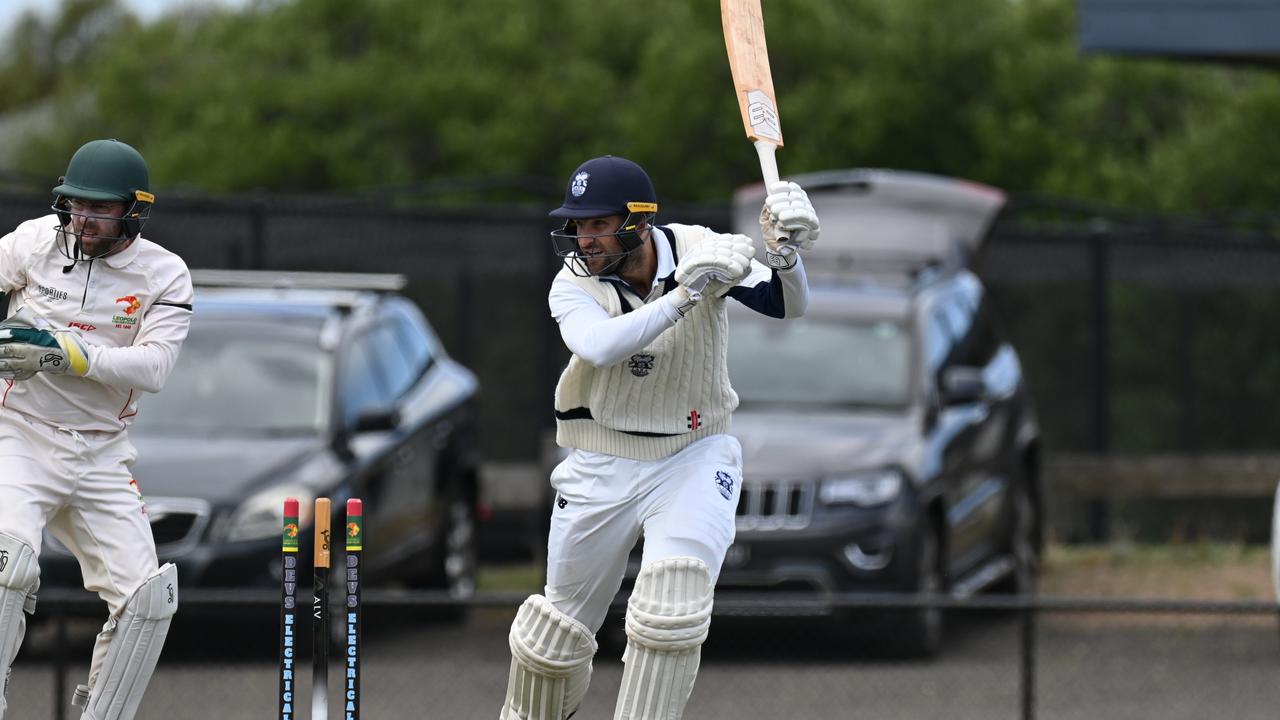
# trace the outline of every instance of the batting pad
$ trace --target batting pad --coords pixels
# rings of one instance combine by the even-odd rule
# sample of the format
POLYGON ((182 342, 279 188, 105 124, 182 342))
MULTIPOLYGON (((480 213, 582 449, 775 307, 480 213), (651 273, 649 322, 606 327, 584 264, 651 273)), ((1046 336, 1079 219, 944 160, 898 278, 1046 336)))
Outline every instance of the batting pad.
POLYGON ((535 594, 530 596, 519 609, 510 631, 509 642, 513 658, 511 666, 506 699, 498 720, 565 720, 579 707, 589 685, 592 668, 591 662, 597 648, 593 633, 584 625, 559 610, 544 596, 535 594))
POLYGON ((700 649, 708 634, 713 600, 713 589, 708 566, 701 560, 690 557, 678 557, 656 561, 641 570, 629 600, 626 618, 627 647, 623 658, 625 665, 614 720, 680 720, 691 693, 700 663, 700 649))
POLYGON ((128 600, 118 621, 99 675, 93 687, 80 720, 133 720, 157 662, 178 603, 176 566, 167 562, 148 578, 128 600))
POLYGON ((6 707, 5 696, 7 692, 10 667, 17 653, 25 633, 26 620, 24 614, 34 613, 35 603, 34 592, 38 584, 39 568, 34 550, 23 541, 0 531, 0 670, 3 674, 3 685, 0 689, 0 718, 4 718, 6 707))

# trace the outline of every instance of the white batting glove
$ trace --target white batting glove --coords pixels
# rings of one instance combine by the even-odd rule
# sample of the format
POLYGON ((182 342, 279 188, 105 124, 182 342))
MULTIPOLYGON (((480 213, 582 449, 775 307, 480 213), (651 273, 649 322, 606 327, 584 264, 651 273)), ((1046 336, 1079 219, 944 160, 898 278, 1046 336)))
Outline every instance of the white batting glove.
POLYGON ((689 290, 691 295, 702 294, 721 296, 749 274, 754 247, 749 237, 742 235, 718 234, 707 237, 680 260, 675 273, 675 280, 689 290))
POLYGON ((766 244, 766 261, 772 268, 789 269, 795 265, 797 249, 810 249, 819 237, 820 225, 817 215, 805 191, 796 182, 780 181, 770 185, 760 217, 762 235, 766 244))

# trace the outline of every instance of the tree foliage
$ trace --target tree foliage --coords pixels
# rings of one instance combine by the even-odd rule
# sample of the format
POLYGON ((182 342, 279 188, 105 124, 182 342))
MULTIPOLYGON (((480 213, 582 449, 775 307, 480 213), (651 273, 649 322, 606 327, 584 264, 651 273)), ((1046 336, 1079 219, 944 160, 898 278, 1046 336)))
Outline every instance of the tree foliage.
MULTIPOLYGON (((754 154, 743 136, 724 51, 717 3, 655 0, 642 6, 620 0, 485 0, 258 1, 244 9, 183 13, 141 27, 113 0, 67 0, 51 24, 28 16, 15 30, 0 75, 0 111, 51 99, 60 105, 59 121, 27 145, 16 169, 47 174, 87 138, 108 135, 132 141, 148 156, 159 186, 211 191, 378 191, 462 178, 537 178, 553 189, 581 159, 606 152, 630 156, 649 168, 663 198, 720 203, 735 186, 758 179, 754 154)), ((1277 156, 1280 83, 1265 73, 1160 61, 1081 56, 1075 45, 1074 0, 767 0, 764 5, 771 60, 787 144, 779 158, 784 173, 853 166, 885 166, 962 176, 1009 188, 1140 206, 1190 210, 1206 207, 1268 207, 1280 180, 1258 180, 1266 158, 1277 156)))

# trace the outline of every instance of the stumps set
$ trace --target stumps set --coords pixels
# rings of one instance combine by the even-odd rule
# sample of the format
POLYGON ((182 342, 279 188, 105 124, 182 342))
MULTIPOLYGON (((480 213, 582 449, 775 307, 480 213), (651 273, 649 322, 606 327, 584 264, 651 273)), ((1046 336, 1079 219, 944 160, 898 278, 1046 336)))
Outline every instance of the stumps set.
MULTIPOLYGON (((314 516, 312 632, 312 720, 328 719, 328 682, 330 634, 329 585, 332 540, 331 531, 332 508, 330 498, 315 499, 314 516)), ((362 502, 351 498, 347 503, 344 530, 346 557, 342 585, 344 598, 342 620, 345 638, 343 712, 344 720, 360 720, 360 663, 361 609, 360 570, 363 547, 362 502)), ((282 564, 281 635, 279 673, 279 720, 296 720, 297 620, 297 591, 299 564, 299 501, 290 497, 284 503, 282 538, 282 564)))

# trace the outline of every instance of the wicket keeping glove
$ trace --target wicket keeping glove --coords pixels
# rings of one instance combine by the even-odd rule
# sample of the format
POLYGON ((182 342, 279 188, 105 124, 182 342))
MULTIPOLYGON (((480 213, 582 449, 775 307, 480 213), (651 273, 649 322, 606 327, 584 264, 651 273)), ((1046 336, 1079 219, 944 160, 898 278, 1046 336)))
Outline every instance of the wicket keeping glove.
POLYGON ((72 373, 78 376, 84 376, 89 370, 88 352, 82 339, 74 331, 53 329, 49 323, 23 307, 0 325, 0 378, 19 380, 29 379, 37 372, 48 372, 56 374, 72 373))
POLYGON ((689 251, 679 262, 675 274, 675 279, 694 296, 705 295, 721 296, 745 277, 750 271, 754 247, 749 237, 743 235, 717 234, 708 237, 689 251))
POLYGON ((760 217, 761 230, 766 246, 766 259, 769 266, 778 269, 791 269, 797 261, 796 249, 810 249, 820 235, 820 224, 815 211, 805 191, 796 182, 780 181, 770 185, 760 217))

